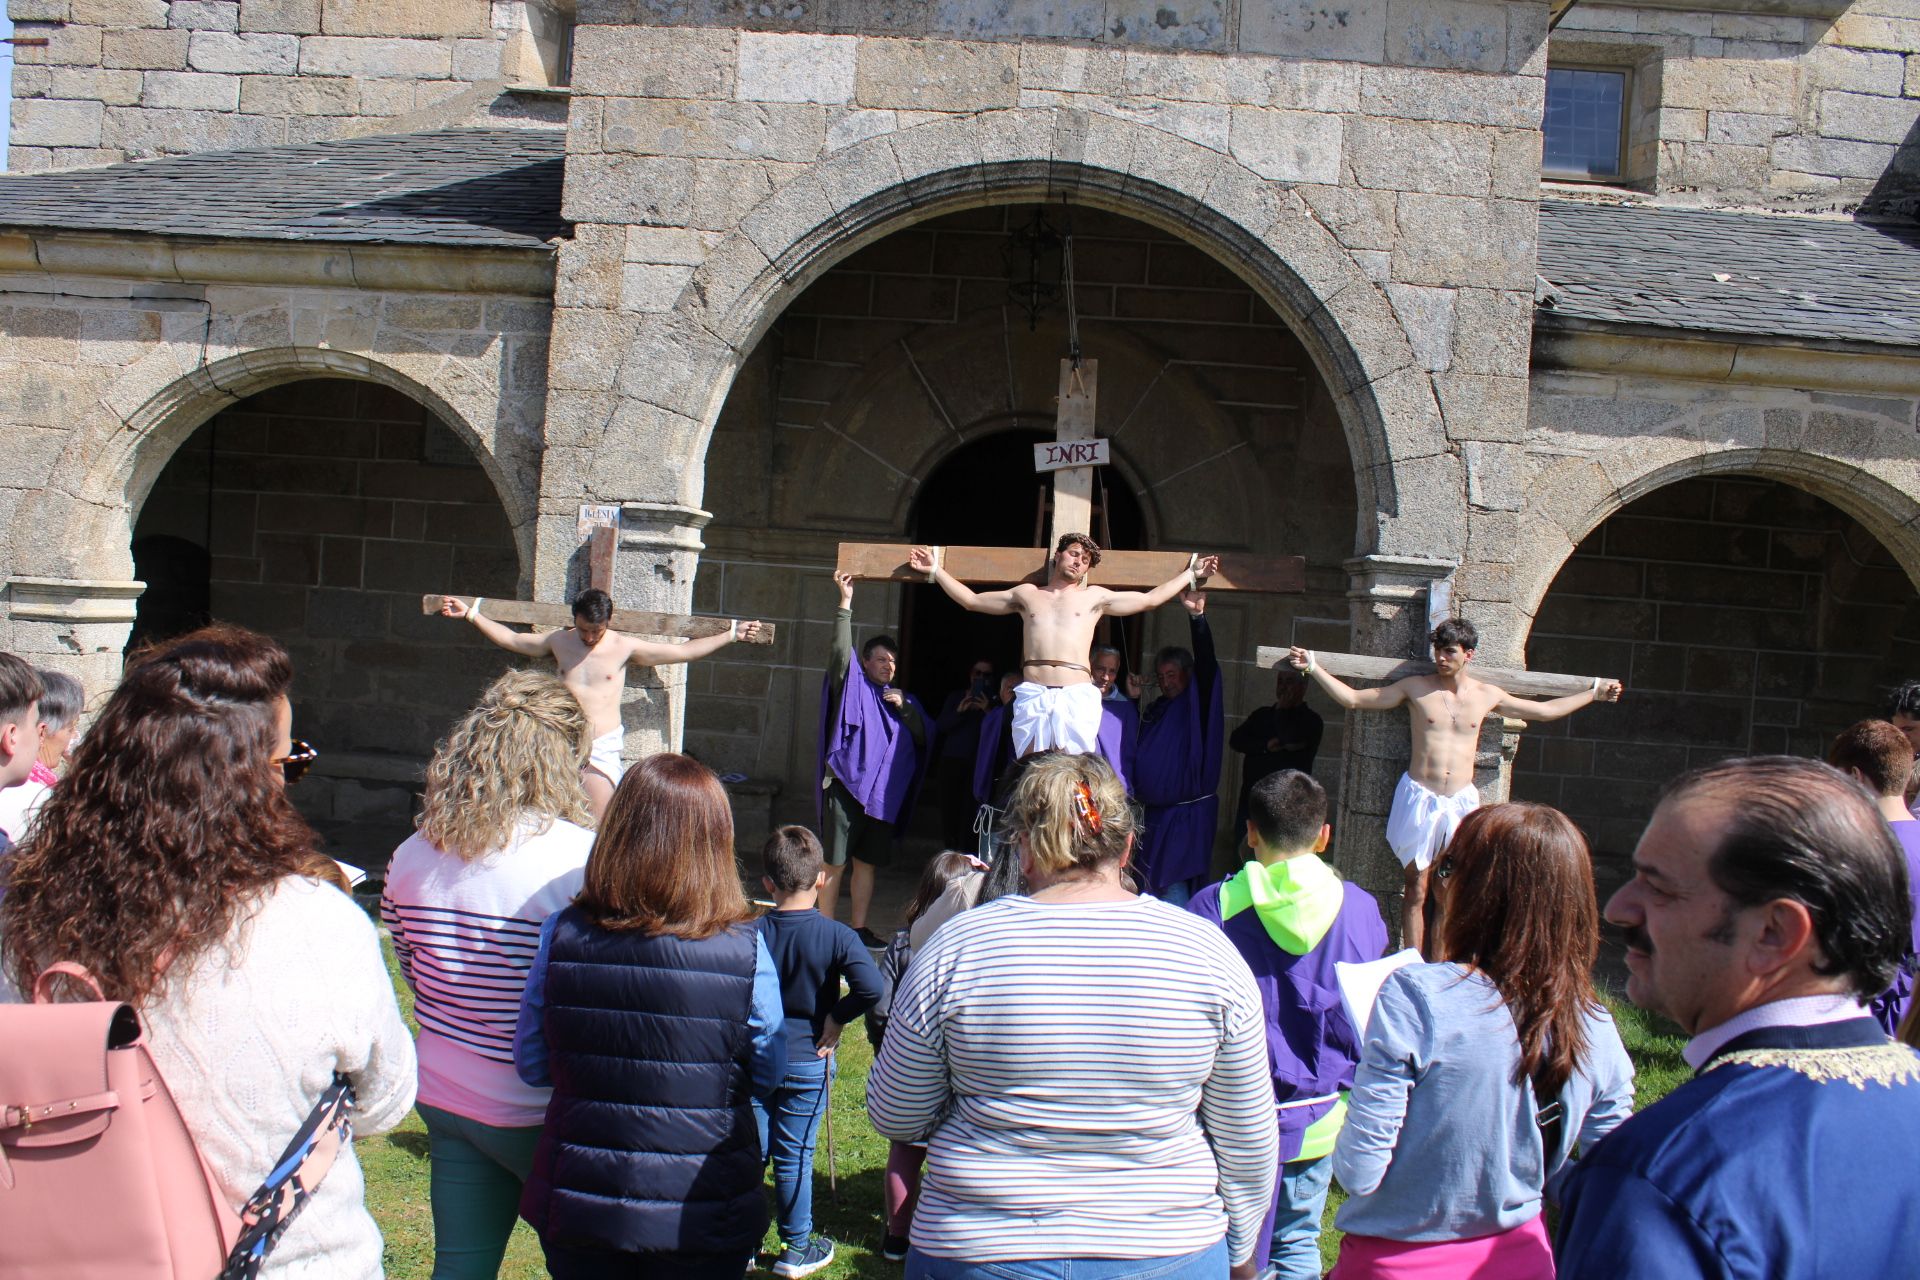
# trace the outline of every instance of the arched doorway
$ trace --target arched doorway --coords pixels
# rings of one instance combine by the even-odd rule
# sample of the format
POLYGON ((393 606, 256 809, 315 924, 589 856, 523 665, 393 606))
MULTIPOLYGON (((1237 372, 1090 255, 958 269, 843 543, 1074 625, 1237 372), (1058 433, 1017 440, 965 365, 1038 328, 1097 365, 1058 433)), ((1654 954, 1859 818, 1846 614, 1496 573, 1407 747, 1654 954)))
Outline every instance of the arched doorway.
POLYGON ((1741 473, 1680 479, 1630 502, 1584 538, 1560 570, 1538 610, 1526 650, 1529 668, 1618 675, 1628 691, 1619 706, 1591 708, 1562 722, 1528 727, 1514 761, 1513 795, 1559 806, 1582 825, 1592 842, 1603 895, 1628 874, 1626 861, 1664 784, 1685 769, 1730 756, 1775 753, 1822 757, 1835 733, 1854 721, 1879 715, 1886 687, 1920 674, 1920 597, 1891 554, 1860 522, 1825 500, 1791 484, 1741 473))
POLYGON ((138 605, 135 636, 155 641, 213 618, 254 628, 279 639, 295 660, 295 732, 320 748, 320 762, 292 796, 342 859, 377 871, 408 831, 422 767, 439 736, 510 659, 465 627, 421 614, 420 595, 435 592, 511 596, 521 576, 514 538, 495 487, 470 448, 426 407, 395 389, 371 382, 327 377, 290 382, 250 396, 202 423, 165 463, 135 517, 132 552, 138 572, 160 568, 138 605))
MULTIPOLYGON (((909 528, 913 541, 943 545, 1032 546, 1043 544, 1051 476, 1032 474, 1032 445, 1051 437, 1035 428, 1015 428, 973 439, 944 459, 917 490, 909 528)), ((1020 627, 1006 619, 971 613, 959 607, 935 586, 915 585, 907 590, 901 632, 909 688, 932 709, 963 682, 970 663, 985 656, 999 672, 1014 670, 1020 658, 1020 627)), ((1135 549, 1144 547, 1144 526, 1138 500, 1109 470, 1097 477, 1094 534, 1104 547, 1135 549)), ((1113 633, 1102 642, 1117 644, 1136 671, 1143 625, 1136 617, 1124 627, 1102 624, 1113 633)))

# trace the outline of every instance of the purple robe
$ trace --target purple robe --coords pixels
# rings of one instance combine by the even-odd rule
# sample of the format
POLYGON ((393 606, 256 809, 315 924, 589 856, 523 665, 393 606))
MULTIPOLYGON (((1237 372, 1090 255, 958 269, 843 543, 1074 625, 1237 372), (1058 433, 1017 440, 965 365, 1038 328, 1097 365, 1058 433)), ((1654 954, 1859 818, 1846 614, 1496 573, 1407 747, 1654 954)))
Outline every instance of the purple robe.
POLYGON ((1010 705, 997 704, 986 712, 981 722, 973 772, 973 795, 978 804, 990 803, 995 782, 1013 758, 1010 731, 1010 705))
MULTIPOLYGON (((1132 794, 1130 779, 1135 765, 1139 720, 1138 710, 1130 700, 1107 700, 1102 702, 1102 720, 1097 739, 1100 753, 1112 767, 1124 790, 1132 794)), ((1010 707, 997 706, 987 712, 981 726, 980 739, 975 759, 973 788, 976 800, 983 804, 990 802, 993 785, 1013 758, 1011 740, 1007 730, 1010 707)))
POLYGON ((1138 709, 1129 699, 1105 699, 1102 704, 1102 721, 1098 735, 1099 752, 1113 768, 1123 788, 1130 795, 1134 794, 1131 779, 1135 770, 1140 719, 1138 709))
MULTIPOLYGON (((869 679, 850 652, 839 698, 835 698, 833 673, 829 671, 822 691, 819 744, 822 767, 841 782, 870 817, 899 827, 908 822, 930 752, 917 748, 910 729, 881 698, 882 687, 869 679)), ((914 695, 904 694, 907 705, 919 713, 929 733, 932 726, 914 695)))
POLYGON ((1138 870, 1148 890, 1156 893, 1178 882, 1206 876, 1211 870, 1213 844, 1219 816, 1218 792, 1224 753, 1224 710, 1219 668, 1209 625, 1203 615, 1191 618, 1195 667, 1187 689, 1172 699, 1161 699, 1141 715, 1136 760, 1132 777, 1133 793, 1147 808, 1138 870))
MULTIPOLYGON (((1904 965, 1896 973, 1891 987, 1870 1002, 1871 1012, 1890 1036, 1895 1035, 1914 998, 1915 976, 1911 969, 1904 965)), ((1909 891, 1915 911, 1912 927, 1910 956, 1920 955, 1920 821, 1891 823, 1890 828, 1904 851, 1909 873, 1909 891)))

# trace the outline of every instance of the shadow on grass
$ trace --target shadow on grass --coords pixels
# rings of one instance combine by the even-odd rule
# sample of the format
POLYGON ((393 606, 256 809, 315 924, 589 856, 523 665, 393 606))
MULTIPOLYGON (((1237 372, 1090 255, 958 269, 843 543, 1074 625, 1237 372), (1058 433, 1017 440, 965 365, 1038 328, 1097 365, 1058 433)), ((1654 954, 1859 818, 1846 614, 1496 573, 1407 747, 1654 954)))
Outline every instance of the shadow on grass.
POLYGON ((424 1133, 399 1131, 390 1133, 386 1137, 389 1143, 417 1159, 424 1160, 430 1156, 430 1138, 424 1133))

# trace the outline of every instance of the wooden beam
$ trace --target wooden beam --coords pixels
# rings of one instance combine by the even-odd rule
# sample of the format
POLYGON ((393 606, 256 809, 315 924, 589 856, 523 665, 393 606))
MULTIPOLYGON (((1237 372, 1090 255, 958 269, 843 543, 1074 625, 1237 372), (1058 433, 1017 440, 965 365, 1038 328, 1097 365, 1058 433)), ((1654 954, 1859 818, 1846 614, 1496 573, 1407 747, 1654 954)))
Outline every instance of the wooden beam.
MULTIPOLYGON (((1594 677, 1484 667, 1474 664, 1467 669, 1476 678, 1521 696, 1554 698, 1584 692, 1593 688, 1594 677)), ((1392 681, 1415 675, 1431 675, 1434 670, 1433 664, 1423 660, 1386 658, 1352 654, 1314 651, 1314 660, 1319 667, 1344 680, 1356 679, 1392 681)), ((1262 646, 1257 649, 1256 661, 1260 668, 1274 668, 1287 661, 1289 648, 1262 646)))
MULTIPOLYGON (((967 584, 1006 585, 1023 581, 1044 582, 1051 553, 1042 548, 974 547, 950 546, 942 549, 942 567, 967 584)), ((1293 593, 1305 591, 1305 565, 1302 557, 1222 554, 1220 571, 1203 584, 1206 591, 1293 593)), ((1186 568, 1191 560, 1187 552, 1106 551, 1090 578, 1094 584, 1120 589, 1147 589, 1168 581, 1186 568)), ((840 543, 836 568, 860 580, 927 581, 926 575, 907 565, 907 544, 840 543)))
MULTIPOLYGON (((732 619, 704 616, 679 615, 615 609, 608 624, 612 629, 635 636, 676 639, 695 639, 724 633, 734 624, 732 619)), ((571 609, 566 605, 531 602, 486 597, 482 613, 496 622, 559 629, 572 625, 571 609)), ((444 600, 457 599, 470 606, 473 597, 430 594, 422 597, 422 612, 429 615, 440 613, 444 600)), ((774 624, 762 622, 755 637, 741 639, 739 643, 772 644, 775 633, 774 624)))
MULTIPOLYGON (((1098 360, 1085 359, 1077 371, 1070 359, 1061 359, 1055 442, 1067 443, 1094 439, 1097 408, 1098 360)), ((1048 546, 1057 546, 1061 535, 1071 532, 1092 534, 1093 467, 1072 467, 1055 472, 1053 480, 1054 503, 1048 546)))
POLYGON ((613 571, 617 547, 618 531, 610 527, 603 526, 593 530, 588 545, 589 586, 612 594, 614 581, 613 571))

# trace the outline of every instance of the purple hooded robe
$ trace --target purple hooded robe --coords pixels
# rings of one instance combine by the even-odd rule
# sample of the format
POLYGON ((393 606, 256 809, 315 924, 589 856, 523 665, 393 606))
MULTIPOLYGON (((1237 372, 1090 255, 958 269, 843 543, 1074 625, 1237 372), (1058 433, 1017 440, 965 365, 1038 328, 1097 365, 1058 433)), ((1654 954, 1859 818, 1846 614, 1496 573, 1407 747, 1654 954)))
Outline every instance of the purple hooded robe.
POLYGON ((1219 668, 1211 630, 1204 616, 1193 616, 1191 622, 1194 665, 1189 686, 1178 696, 1158 700, 1141 713, 1136 760, 1132 776, 1133 794, 1147 807, 1138 871, 1146 887, 1156 893, 1178 882, 1206 876, 1211 868, 1213 842, 1219 815, 1218 791, 1224 755, 1224 710, 1219 668))
MULTIPOLYGON (((818 748, 823 769, 840 781, 870 817, 899 827, 908 820, 930 752, 917 744, 907 723, 882 700, 883 687, 868 679, 852 649, 850 615, 836 620, 836 658, 841 649, 839 629, 846 628, 846 666, 836 683, 836 667, 830 666, 823 684, 818 748)), ((922 726, 931 725, 917 699, 910 693, 903 695, 910 712, 919 716, 922 726)), ((817 812, 824 808, 824 788, 817 799, 817 812)))

